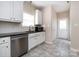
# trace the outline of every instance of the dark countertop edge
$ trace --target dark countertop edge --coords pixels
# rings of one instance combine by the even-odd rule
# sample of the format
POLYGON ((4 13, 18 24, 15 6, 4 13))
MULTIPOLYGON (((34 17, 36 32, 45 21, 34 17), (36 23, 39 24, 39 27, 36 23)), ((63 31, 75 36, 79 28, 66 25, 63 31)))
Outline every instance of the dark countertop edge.
MULTIPOLYGON (((23 32, 16 32, 8 33, 4 33, 0 34, 0 38, 3 37, 5 37, 17 35, 26 34, 37 33, 39 32, 33 31, 25 31, 23 32)), ((44 31, 39 31, 42 32, 46 32, 44 31)))

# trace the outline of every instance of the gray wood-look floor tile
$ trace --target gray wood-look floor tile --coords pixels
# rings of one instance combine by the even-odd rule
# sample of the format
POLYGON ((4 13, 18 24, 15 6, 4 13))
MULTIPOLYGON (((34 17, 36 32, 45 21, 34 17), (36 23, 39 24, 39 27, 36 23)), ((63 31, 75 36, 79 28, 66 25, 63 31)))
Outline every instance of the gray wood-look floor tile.
POLYGON ((69 42, 67 40, 57 39, 53 41, 53 44, 49 44, 43 43, 40 45, 36 47, 31 50, 26 54, 22 57, 78 57, 79 55, 79 53, 77 53, 71 50, 70 48, 70 44, 66 42, 69 42))

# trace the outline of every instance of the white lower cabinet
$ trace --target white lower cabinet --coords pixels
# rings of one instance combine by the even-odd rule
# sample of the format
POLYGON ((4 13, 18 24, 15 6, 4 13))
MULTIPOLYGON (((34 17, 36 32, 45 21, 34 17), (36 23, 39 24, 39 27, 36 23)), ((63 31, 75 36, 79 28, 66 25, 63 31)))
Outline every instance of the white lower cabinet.
MULTIPOLYGON (((45 32, 39 32, 35 33, 32 33, 28 34, 28 50, 29 50, 44 42, 45 40, 45 32)), ((0 38, 0 57, 11 57, 11 46, 10 37, 4 37, 0 38)), ((15 49, 15 48, 14 47, 14 49, 15 49)))
POLYGON ((45 32, 39 32, 35 33, 30 33, 28 36, 28 50, 29 50, 40 44, 45 41, 45 32))
POLYGON ((10 57, 10 37, 3 37, 5 38, 0 38, 0 57, 10 57))

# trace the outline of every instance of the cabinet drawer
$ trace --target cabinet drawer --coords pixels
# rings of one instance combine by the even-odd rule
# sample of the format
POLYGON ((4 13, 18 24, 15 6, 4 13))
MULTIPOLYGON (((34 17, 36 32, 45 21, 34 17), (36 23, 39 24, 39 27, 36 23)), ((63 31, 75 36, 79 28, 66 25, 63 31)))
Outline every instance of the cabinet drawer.
POLYGON ((31 38, 40 36, 40 33, 32 33, 34 34, 29 34, 29 38, 31 38))
POLYGON ((0 38, 0 45, 4 43, 9 43, 10 41, 10 37, 2 37, 4 38, 0 38))

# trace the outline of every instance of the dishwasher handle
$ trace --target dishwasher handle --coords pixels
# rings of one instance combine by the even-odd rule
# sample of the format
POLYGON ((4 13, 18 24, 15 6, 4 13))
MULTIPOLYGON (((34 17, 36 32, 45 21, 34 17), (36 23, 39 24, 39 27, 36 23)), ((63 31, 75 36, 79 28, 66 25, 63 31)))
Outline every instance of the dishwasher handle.
POLYGON ((20 37, 17 36, 15 37, 11 37, 11 40, 19 40, 17 39, 27 38, 27 36, 21 36, 23 37, 18 36, 20 37))

